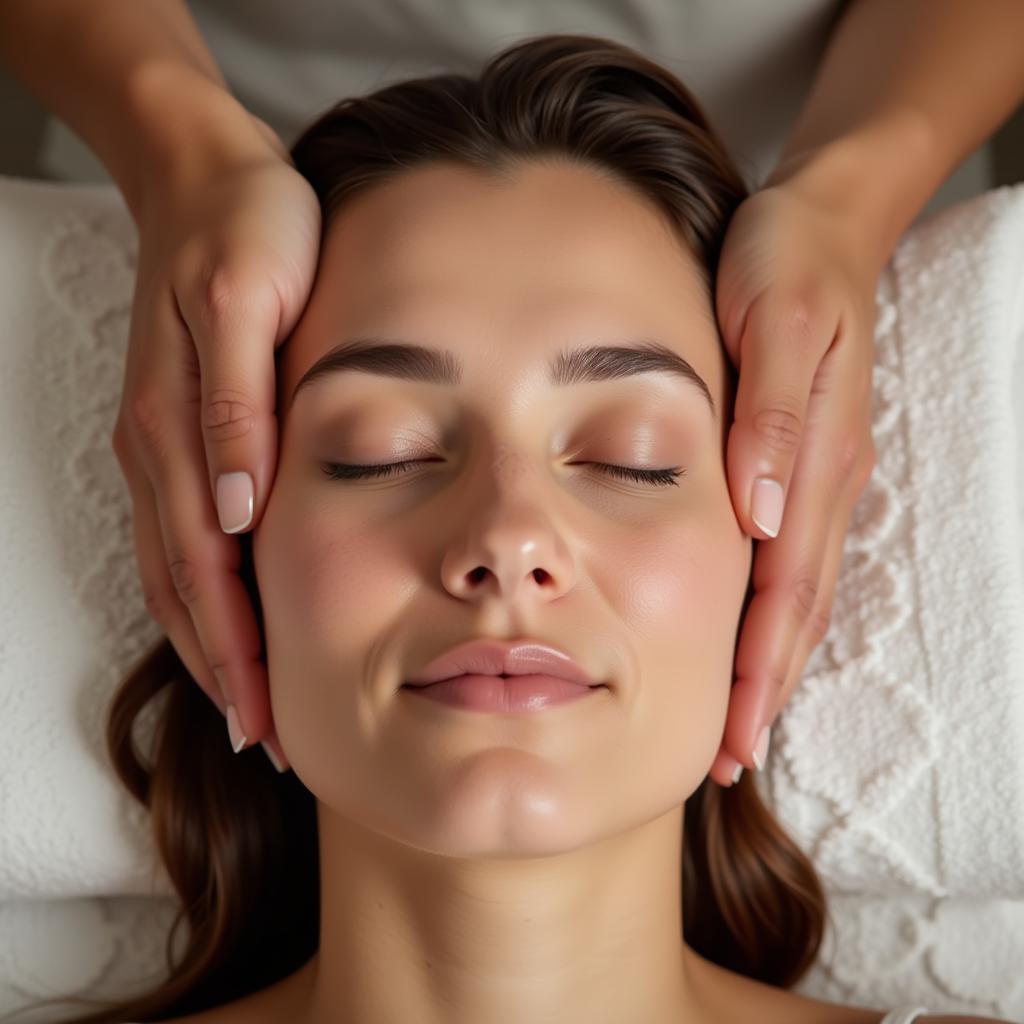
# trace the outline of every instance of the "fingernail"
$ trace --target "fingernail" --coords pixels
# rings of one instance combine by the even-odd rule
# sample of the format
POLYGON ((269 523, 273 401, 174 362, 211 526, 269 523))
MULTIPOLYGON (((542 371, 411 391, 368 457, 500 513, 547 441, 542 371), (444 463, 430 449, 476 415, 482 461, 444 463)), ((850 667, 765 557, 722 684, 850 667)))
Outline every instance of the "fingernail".
POLYGON ((751 516, 759 527, 773 538, 778 535, 782 519, 784 506, 784 493, 781 485, 773 479, 765 477, 757 477, 753 483, 751 501, 751 516))
POLYGON ((742 774, 745 767, 741 764, 737 764, 736 768, 733 773, 732 780, 733 784, 737 784, 742 774))
POLYGON ((765 726, 760 734, 752 754, 753 759, 758 770, 763 770, 765 760, 769 747, 771 731, 770 726, 765 726))
POLYGON ((243 733, 238 714, 233 704, 228 704, 226 713, 229 736, 232 749, 237 754, 245 745, 247 738, 243 733))
POLYGON ((227 533, 235 533, 246 528, 252 520, 254 499, 253 482, 249 472, 240 471, 221 474, 217 480, 217 509, 222 530, 227 533))
POLYGON ((277 758, 269 744, 264 741, 259 741, 266 755, 278 773, 282 773, 287 770, 277 758))

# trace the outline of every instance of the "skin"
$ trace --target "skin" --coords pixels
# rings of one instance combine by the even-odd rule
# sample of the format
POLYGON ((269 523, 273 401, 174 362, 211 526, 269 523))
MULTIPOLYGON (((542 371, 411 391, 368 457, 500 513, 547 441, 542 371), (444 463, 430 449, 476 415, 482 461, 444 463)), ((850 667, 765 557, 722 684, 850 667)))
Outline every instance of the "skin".
MULTIPOLYGON (((291 767, 317 799, 321 873, 321 943, 303 969, 248 1001, 245 1012, 302 1024, 404 1020, 453 1024, 547 1021, 718 1021, 755 1006, 765 1021, 820 1004, 741 978, 702 959, 682 942, 680 864, 684 802, 705 777, 719 748, 728 706, 734 644, 753 551, 734 514, 723 464, 730 397, 710 299, 696 261, 649 202, 592 169, 552 161, 523 164, 501 180, 454 164, 415 168, 349 202, 326 232, 313 295, 282 356, 279 378, 282 439, 274 490, 254 538, 274 720, 291 767), (474 636, 540 639, 565 650, 610 688, 542 713, 509 716, 454 710, 400 691, 399 686, 442 651, 474 636), (321 377, 289 401, 298 379, 331 347, 368 334, 451 351, 463 367, 455 387, 350 371, 321 377), (584 344, 623 345, 651 338, 688 360, 710 389, 716 413, 694 385, 666 372, 553 388, 543 368, 557 352, 584 344), (323 462, 392 463, 405 459, 432 459, 380 480, 329 480, 323 462), (593 463, 645 468, 686 467, 677 487, 619 479, 593 463)), ((874 1023, 881 1015, 848 1009, 825 1019, 874 1023)))

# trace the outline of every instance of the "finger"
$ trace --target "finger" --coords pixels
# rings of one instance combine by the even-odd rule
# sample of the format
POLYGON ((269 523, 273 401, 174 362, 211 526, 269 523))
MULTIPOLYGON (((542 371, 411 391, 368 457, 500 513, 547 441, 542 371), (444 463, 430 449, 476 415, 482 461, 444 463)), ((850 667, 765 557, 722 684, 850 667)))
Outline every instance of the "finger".
POLYGON ((228 534, 252 529, 260 521, 276 467, 278 430, 275 412, 275 346, 281 326, 281 305, 275 290, 261 279, 248 278, 241 272, 217 267, 200 296, 185 292, 177 302, 182 325, 194 346, 200 369, 201 397, 200 419, 211 491, 217 509, 220 528, 228 534))
POLYGON ((786 705, 803 675, 808 661, 815 648, 824 640, 830 626, 836 586, 843 558, 850 521, 859 498, 869 478, 875 462, 872 448, 869 456, 865 456, 856 472, 850 475, 831 527, 826 547, 815 605, 798 637, 789 671, 782 689, 764 724, 771 724, 786 705))
MULTIPOLYGON (((829 529, 817 592, 816 605, 799 634, 791 663, 781 693, 770 707, 766 724, 771 724, 782 710, 802 676, 810 655, 826 634, 830 623, 830 616, 850 522, 856 503, 868 480, 875 461, 873 448, 856 474, 851 474, 829 529)), ((735 771, 740 762, 727 750, 723 736, 723 742, 709 773, 714 780, 725 787, 736 783, 735 771)), ((734 714, 734 705, 730 699, 730 715, 734 714)), ((760 695, 753 703, 760 704, 760 695)), ((767 681, 762 681, 761 686, 767 686, 767 681)))
MULTIPOLYGON (((833 517, 828 536, 817 593, 815 609, 807 619, 798 635, 793 656, 781 693, 773 694, 771 686, 766 680, 755 681, 767 694, 771 701, 765 724, 772 724, 801 677, 810 654, 824 636, 827 626, 852 506, 849 512, 833 517)), ((727 750, 724 735, 723 741, 710 772, 714 780, 725 787, 738 781, 735 774, 737 766, 745 767, 727 750)), ((730 700, 729 716, 737 715, 739 702, 733 700, 734 692, 730 700)), ((758 705, 765 694, 761 692, 754 694, 753 704, 758 705)))
MULTIPOLYGON (((189 673, 222 714, 226 714, 226 700, 208 663, 188 610, 179 598, 169 574, 156 504, 153 492, 141 468, 135 467, 125 472, 133 502, 133 528, 137 563, 148 612, 161 625, 189 673)), ((273 728, 260 742, 271 749, 267 756, 279 771, 289 770, 290 765, 273 728)))
POLYGON ((727 788, 739 781, 744 767, 726 749, 723 739, 708 774, 710 778, 721 786, 727 788))
MULTIPOLYGON (((263 737, 271 725, 266 669, 260 659, 260 640, 254 611, 238 571, 240 563, 239 541, 221 530, 211 502, 200 428, 188 411, 196 408, 195 381, 179 366, 154 364, 151 370, 162 386, 142 385, 141 394, 132 400, 132 439, 154 493, 168 571, 178 597, 188 611, 208 663, 228 703, 235 706, 248 745, 263 737)), ((155 301, 155 316, 160 328, 176 334, 184 361, 191 350, 191 339, 180 337, 181 327, 170 309, 172 298, 155 301)), ((171 346, 155 347, 153 351, 167 351, 171 346)))
POLYGON ((135 555, 147 610, 151 617, 162 627, 189 673, 220 711, 225 713, 225 699, 209 665, 188 611, 178 596, 169 573, 154 494, 140 466, 127 464, 122 467, 129 488, 133 509, 133 534, 135 555))
POLYGON ((735 662, 736 682, 732 690, 725 734, 727 750, 747 767, 754 767, 752 751, 770 712, 778 706, 799 636, 816 607, 826 548, 834 519, 844 513, 839 504, 849 476, 861 453, 860 433, 847 433, 863 430, 863 397, 854 395, 856 407, 851 409, 850 394, 841 390, 835 394, 817 394, 811 408, 810 426, 792 482, 790 506, 786 522, 776 539, 758 545, 753 558, 753 594, 742 625, 735 662))
POLYGON ((272 727, 270 732, 261 740, 261 744, 275 768, 281 773, 290 769, 290 762, 284 753, 276 734, 276 730, 272 727))
POLYGON ((837 320, 832 307, 782 294, 754 302, 743 325, 739 346, 739 378, 727 449, 727 470, 730 490, 738 521, 745 532, 759 540, 778 536, 794 466, 806 425, 806 412, 815 375, 836 334, 837 320))
MULTIPOLYGON (((192 678, 211 699, 222 715, 226 715, 227 701, 208 663, 190 615, 178 596, 168 570, 155 499, 142 471, 138 469, 131 477, 137 483, 128 485, 133 495, 133 522, 137 563, 149 614, 161 625, 192 678)), ((289 771, 290 764, 273 729, 260 741, 278 772, 289 771)))

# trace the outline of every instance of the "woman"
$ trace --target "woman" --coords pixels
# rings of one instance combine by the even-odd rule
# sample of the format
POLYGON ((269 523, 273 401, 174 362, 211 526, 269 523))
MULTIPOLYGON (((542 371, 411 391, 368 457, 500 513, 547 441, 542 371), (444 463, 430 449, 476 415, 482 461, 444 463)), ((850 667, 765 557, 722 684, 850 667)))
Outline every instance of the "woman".
MULTIPOLYGON (((824 1003, 787 992, 813 962, 826 924, 823 894, 811 864, 771 818, 749 777, 727 791, 707 784, 727 712, 738 625, 750 592, 752 542, 738 524, 725 477, 726 440, 736 380, 715 326, 713 284, 725 227, 747 190, 689 90, 664 70, 622 45, 585 36, 547 36, 517 44, 494 57, 477 80, 451 75, 405 82, 332 107, 298 139, 291 156, 322 204, 324 235, 311 301, 278 358, 281 445, 273 492, 241 566, 260 621, 276 729, 293 774, 224 749, 219 718, 165 640, 126 682, 113 703, 107 741, 120 778, 152 812, 154 835, 190 927, 185 953, 158 991, 78 1021, 187 1020, 198 1024, 414 1021, 725 1022, 872 1024, 914 1017, 824 1003), (164 687, 168 698, 151 771, 135 760, 130 733, 138 712, 164 687)), ((860 486, 837 475, 838 499, 851 507, 860 486)))
POLYGON ((1012 0, 967 5, 958 0, 797 0, 777 5, 748 0, 559 0, 510 5, 502 0, 408 0, 383 7, 374 0, 50 0, 8 0, 0 6, 0 60, 57 117, 57 152, 44 151, 45 169, 60 180, 80 180, 81 163, 58 144, 75 140, 88 164, 114 179, 139 230, 140 255, 122 400, 114 441, 131 495, 138 566, 147 603, 203 692, 281 765, 287 764, 272 722, 266 673, 254 653, 256 622, 240 579, 238 531, 254 529, 264 511, 279 442, 272 404, 274 349, 293 329, 311 292, 320 230, 317 198, 288 162, 284 140, 332 98, 436 69, 471 71, 511 34, 600 30, 679 70, 714 111, 757 189, 734 215, 720 261, 716 311, 722 340, 740 374, 727 462, 731 496, 744 531, 757 540, 753 596, 742 623, 726 728, 710 777, 723 786, 766 761, 772 724, 794 689, 827 624, 848 521, 816 480, 839 463, 855 476, 873 454, 869 403, 856 403, 847 384, 871 372, 876 283, 897 239, 948 176, 1016 107, 1024 90, 1018 41, 1024 34, 1024 5, 1012 0))

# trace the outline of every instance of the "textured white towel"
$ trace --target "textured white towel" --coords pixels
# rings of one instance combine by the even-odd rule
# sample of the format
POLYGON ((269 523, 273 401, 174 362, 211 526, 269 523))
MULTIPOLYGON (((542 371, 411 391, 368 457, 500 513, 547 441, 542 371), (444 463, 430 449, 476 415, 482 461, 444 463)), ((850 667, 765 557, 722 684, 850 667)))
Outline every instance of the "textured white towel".
MULTIPOLYGON (((768 767, 759 785, 838 891, 1024 895, 1024 712, 1020 683, 1022 590, 1009 381, 1013 355, 1021 340, 1024 257, 1024 186, 1000 189, 947 209, 906 233, 880 285, 874 431, 880 463, 855 512, 829 635, 775 729, 768 767)), ((171 894, 149 842, 144 816, 114 782, 103 751, 102 724, 106 701, 129 663, 160 633, 144 611, 132 553, 130 503, 109 442, 119 400, 134 274, 136 232, 113 187, 60 185, 0 178, 0 806, 0 898, 152 893, 171 894)))
MULTIPOLYGON (((0 898, 148 893, 155 856, 143 813, 116 782, 106 757, 102 731, 107 702, 125 670, 161 632, 145 611, 133 557, 130 498, 109 444, 121 391, 135 268, 136 231, 114 186, 72 186, 0 177, 0 898)), ((160 892, 174 892, 160 870, 160 892)))
POLYGON ((832 625, 774 731, 765 784, 777 812, 813 858, 829 885, 840 892, 1024 897, 1024 675, 1020 489, 1017 479, 1024 444, 1019 443, 1012 382, 1021 378, 1019 358, 1024 345, 1024 186, 998 189, 942 211, 905 234, 879 284, 873 425, 879 463, 855 510, 836 593, 832 625))

